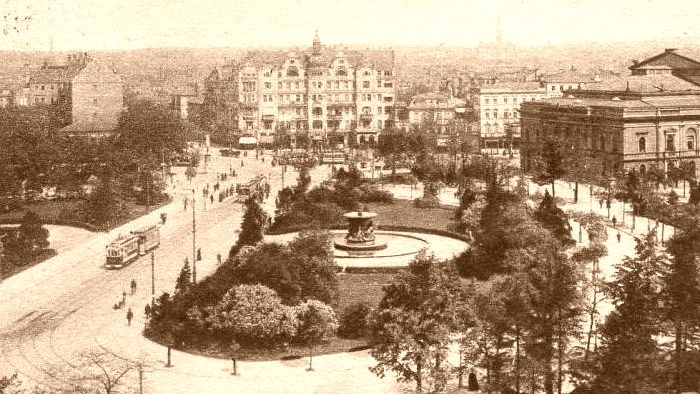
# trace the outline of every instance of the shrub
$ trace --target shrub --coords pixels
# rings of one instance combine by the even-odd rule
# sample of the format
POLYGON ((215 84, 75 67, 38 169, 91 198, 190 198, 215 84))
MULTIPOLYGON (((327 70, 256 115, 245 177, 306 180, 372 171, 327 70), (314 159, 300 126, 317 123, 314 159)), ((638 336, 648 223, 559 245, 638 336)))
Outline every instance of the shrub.
POLYGON ((283 305, 281 300, 273 290, 261 285, 240 285, 232 288, 227 292, 219 303, 213 307, 211 316, 207 319, 211 322, 213 328, 226 332, 242 343, 265 345, 281 343, 295 336, 298 324, 294 308, 283 305))
POLYGON ((335 333, 338 327, 338 321, 332 308, 320 301, 311 299, 295 307, 296 317, 299 323, 298 327, 296 340, 301 343, 308 344, 314 344, 325 341, 335 333))
POLYGON ((366 325, 366 319, 371 311, 371 307, 363 302, 357 302, 346 307, 341 318, 338 330, 338 335, 341 337, 350 339, 361 338, 365 337, 367 328, 366 325))

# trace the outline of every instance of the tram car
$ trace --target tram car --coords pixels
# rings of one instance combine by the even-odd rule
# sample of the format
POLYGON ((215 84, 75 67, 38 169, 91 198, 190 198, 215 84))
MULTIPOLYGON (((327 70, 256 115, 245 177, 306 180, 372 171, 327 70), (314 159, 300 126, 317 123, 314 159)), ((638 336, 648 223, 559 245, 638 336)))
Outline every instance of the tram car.
POLYGON ((120 269, 136 260, 140 256, 159 246, 160 242, 159 228, 154 224, 153 226, 148 226, 132 232, 127 235, 122 235, 108 244, 106 248, 106 268, 111 269, 120 269))

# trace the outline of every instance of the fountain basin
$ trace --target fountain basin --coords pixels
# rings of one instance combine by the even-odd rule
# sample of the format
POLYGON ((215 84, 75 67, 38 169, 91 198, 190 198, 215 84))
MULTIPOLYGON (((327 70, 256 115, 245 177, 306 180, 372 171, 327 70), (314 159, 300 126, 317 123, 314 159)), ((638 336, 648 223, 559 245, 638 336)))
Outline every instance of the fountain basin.
POLYGON ((345 238, 345 233, 333 231, 334 243, 334 257, 339 258, 368 257, 385 257, 413 255, 428 247, 429 243, 425 240, 417 236, 402 234, 386 231, 375 231, 375 239, 373 243, 358 243, 348 242, 345 238))

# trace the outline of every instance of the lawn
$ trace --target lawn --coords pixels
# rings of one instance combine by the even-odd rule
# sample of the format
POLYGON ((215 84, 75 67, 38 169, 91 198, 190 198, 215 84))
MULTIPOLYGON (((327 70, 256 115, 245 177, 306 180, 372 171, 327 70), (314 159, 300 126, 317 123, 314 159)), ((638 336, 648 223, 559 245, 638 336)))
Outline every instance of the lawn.
POLYGON ((396 199, 393 204, 383 204, 373 203, 367 204, 370 211, 378 213, 378 217, 375 221, 382 225, 409 227, 418 227, 428 229, 447 231, 453 222, 454 214, 454 207, 441 206, 434 208, 418 208, 413 205, 413 201, 396 199))
MULTIPOLYGON (((47 200, 26 205, 22 208, 6 213, 0 214, 0 223, 20 223, 23 216, 26 210, 30 210, 36 213, 44 224, 48 224, 65 225, 84 228, 93 231, 104 231, 118 226, 141 216, 147 212, 147 207, 142 205, 137 205, 133 203, 128 203, 126 213, 121 217, 109 223, 105 223, 95 226, 78 219, 84 216, 80 209, 80 200, 76 199, 63 199, 61 200, 47 200)), ((154 205, 150 207, 150 211, 170 202, 167 201, 159 206, 154 205)))

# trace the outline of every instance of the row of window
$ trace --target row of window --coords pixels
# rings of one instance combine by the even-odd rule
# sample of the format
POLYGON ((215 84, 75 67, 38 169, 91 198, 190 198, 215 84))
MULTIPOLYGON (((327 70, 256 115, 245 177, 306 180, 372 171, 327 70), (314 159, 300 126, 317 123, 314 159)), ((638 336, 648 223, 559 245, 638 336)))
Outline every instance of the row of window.
MULTIPOLYGON (((484 117, 488 119, 489 118, 491 118, 491 111, 489 110, 485 110, 484 113, 484 117)), ((507 111, 503 112, 503 118, 507 118, 506 119, 511 117, 511 113, 507 111)), ((493 110, 493 118, 497 120, 499 113, 497 110, 493 110)), ((513 110, 512 114, 512 118, 518 118, 518 112, 513 110)))
MULTIPOLYGON (((676 134, 667 134, 665 140, 665 151, 676 151, 676 134)), ((696 150, 696 142, 695 131, 691 129, 688 133, 685 141, 687 150, 696 150)), ((638 138, 638 152, 642 153, 646 152, 647 148, 646 143, 646 137, 643 136, 638 138)))
MULTIPOLYGON (((329 90, 333 89, 338 90, 343 89, 347 90, 351 88, 351 82, 352 82, 352 89, 356 89, 356 83, 352 81, 326 81, 325 88, 329 90)), ((302 87, 302 82, 297 81, 293 83, 291 82, 278 82, 278 90, 286 89, 291 91, 292 87, 296 89, 306 88, 308 85, 308 81, 304 81, 302 87)), ((255 91, 255 82, 243 82, 243 92, 255 91)), ((393 82, 389 82, 377 81, 377 88, 393 88, 393 82)), ((324 85, 320 82, 312 82, 312 88, 319 89, 323 89, 324 85)), ((371 86, 370 81, 362 81, 362 87, 368 90, 371 86)), ((271 82, 264 82, 264 88, 270 90, 273 86, 271 82)))
MULTIPOLYGON (((509 99, 508 97, 504 97, 501 101, 505 104, 508 104, 509 102, 513 104, 518 104, 519 102, 534 101, 538 98, 536 97, 528 97, 524 96, 519 98, 517 97, 513 97, 509 99)), ((484 99, 485 105, 494 104, 498 104, 498 98, 486 98, 484 99)))
MULTIPOLYGON (((330 102, 353 102, 357 99, 355 94, 330 94, 326 96, 319 94, 312 94, 310 98, 314 101, 323 101, 325 97, 330 102)), ((279 99, 282 103, 301 102, 306 102, 307 98, 307 95, 298 94, 294 95, 287 94, 283 95, 279 95, 279 99)), ((376 101, 390 103, 394 100, 392 96, 384 97, 380 94, 376 94, 376 101)), ((262 102, 274 102, 274 95, 268 94, 262 94, 262 102)), ((255 102, 254 95, 241 95, 241 100, 245 102, 255 102)), ((374 99, 372 94, 362 94, 361 101, 366 101, 370 102, 374 99)))

